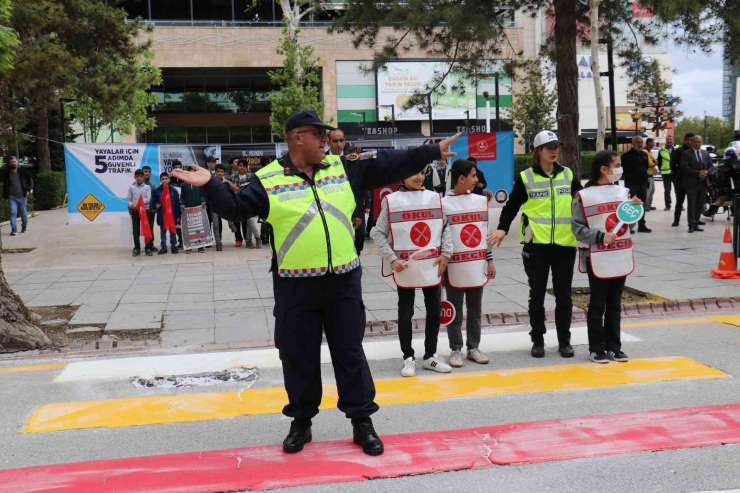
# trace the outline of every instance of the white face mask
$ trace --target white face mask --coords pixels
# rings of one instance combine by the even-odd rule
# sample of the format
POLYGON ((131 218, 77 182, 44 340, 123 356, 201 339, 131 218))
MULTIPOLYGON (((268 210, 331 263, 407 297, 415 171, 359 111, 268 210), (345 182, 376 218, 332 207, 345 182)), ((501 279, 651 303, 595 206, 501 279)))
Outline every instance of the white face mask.
POLYGON ((612 174, 608 175, 610 176, 610 180, 611 182, 615 182, 620 180, 623 174, 623 169, 621 166, 616 168, 611 168, 612 174))

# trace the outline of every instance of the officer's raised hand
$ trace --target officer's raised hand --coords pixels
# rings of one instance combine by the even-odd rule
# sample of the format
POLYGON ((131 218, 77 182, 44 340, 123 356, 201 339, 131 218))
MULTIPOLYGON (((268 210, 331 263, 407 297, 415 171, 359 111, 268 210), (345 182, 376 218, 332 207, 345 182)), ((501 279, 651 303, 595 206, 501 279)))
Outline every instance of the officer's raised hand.
POLYGON ((198 187, 202 187, 210 180, 212 176, 210 171, 195 164, 190 165, 190 171, 186 171, 181 169, 173 169, 172 176, 184 182, 198 187))
POLYGON ((456 153, 450 151, 452 143, 456 141, 462 134, 458 133, 454 135, 439 142, 440 150, 442 158, 446 158, 453 157, 457 155, 456 153))

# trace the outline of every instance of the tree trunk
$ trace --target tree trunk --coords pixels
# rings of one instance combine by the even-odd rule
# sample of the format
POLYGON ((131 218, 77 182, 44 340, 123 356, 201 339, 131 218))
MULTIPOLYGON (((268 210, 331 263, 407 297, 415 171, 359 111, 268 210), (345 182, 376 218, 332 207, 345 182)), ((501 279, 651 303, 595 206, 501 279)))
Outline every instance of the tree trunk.
POLYGON ((580 150, 578 94, 578 72, 576 54, 576 3, 572 0, 554 0, 555 16, 556 20, 554 29, 555 47, 557 94, 558 98, 557 115, 558 136, 562 146, 560 156, 561 164, 571 167, 576 176, 580 177, 580 150))
MULTIPOLYGON (((22 301, 12 290, 6 281, 2 267, 0 254, 0 352, 27 350, 40 349, 51 345, 51 340, 36 326, 31 322, 30 313, 22 301)), ((0 236, 0 250, 2 247, 2 240, 0 236)))
POLYGON ((603 91, 601 81, 599 61, 599 7, 602 0, 590 0, 590 19, 591 53, 592 61, 591 66, 596 100, 597 118, 596 152, 604 150, 606 121, 603 91))
POLYGON ((39 173, 47 172, 51 171, 51 167, 49 143, 49 132, 48 111, 44 108, 37 112, 38 133, 37 144, 37 160, 39 173))

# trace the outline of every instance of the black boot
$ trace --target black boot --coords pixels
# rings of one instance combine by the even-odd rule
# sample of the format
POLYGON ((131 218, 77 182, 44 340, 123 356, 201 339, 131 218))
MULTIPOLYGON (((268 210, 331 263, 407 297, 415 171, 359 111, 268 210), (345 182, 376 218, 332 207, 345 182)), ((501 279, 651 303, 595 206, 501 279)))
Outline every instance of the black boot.
POLYGON ((305 443, 308 443, 312 441, 311 425, 311 420, 294 419, 291 424, 290 430, 288 435, 283 442, 283 451, 286 453, 296 453, 302 451, 305 443))
POLYGON ((545 353, 544 342, 543 340, 533 340, 533 346, 531 350, 531 356, 535 358, 541 358, 545 357, 545 353))
POLYGON ((563 344, 559 344, 559 350, 561 357, 566 358, 572 358, 574 355, 574 351, 570 343, 563 343, 563 344))
POLYGON ((364 453, 368 455, 375 456, 381 455, 384 451, 384 447, 382 442, 375 431, 371 420, 368 416, 364 418, 352 418, 353 432, 353 442, 358 445, 361 445, 364 453))

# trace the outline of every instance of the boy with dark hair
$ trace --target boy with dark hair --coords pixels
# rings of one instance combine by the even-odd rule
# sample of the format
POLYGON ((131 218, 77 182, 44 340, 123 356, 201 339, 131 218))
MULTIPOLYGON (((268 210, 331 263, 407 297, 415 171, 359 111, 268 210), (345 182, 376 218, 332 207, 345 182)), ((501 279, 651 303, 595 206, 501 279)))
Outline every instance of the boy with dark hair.
MULTIPOLYGON (((144 174, 144 183, 150 187, 151 193, 151 197, 153 198, 156 188, 155 184, 151 180, 151 173, 152 171, 150 166, 146 165, 141 168, 144 174)), ((155 216, 155 212, 154 208, 153 203, 150 202, 148 210, 148 216, 152 237, 154 237, 154 233, 153 229, 155 216)))
MULTIPOLYGON (((213 232, 214 237, 216 244, 216 251, 222 251, 222 218, 212 211, 211 216, 211 221, 213 232)), ((216 178, 223 183, 226 173, 225 165, 224 167, 222 164, 216 164, 214 173, 216 178)))
MULTIPOLYGON (((183 183, 179 180, 173 177, 170 177, 170 184, 177 192, 179 197, 181 197, 183 183)), ((183 249, 183 243, 182 226, 181 221, 178 221, 177 224, 178 249, 183 249)), ((179 160, 175 159, 172 163, 172 167, 173 171, 176 169, 182 169, 182 164, 179 160)), ((178 210, 182 210, 179 207, 178 210)))
MULTIPOLYGON (((135 182, 130 186, 127 194, 127 198, 129 207, 129 211, 132 218, 132 231, 134 243, 133 256, 140 256, 140 245, 141 225, 139 213, 136 207, 141 196, 145 205, 148 210, 151 202, 151 188, 144 182, 145 178, 145 172, 141 169, 137 169, 134 174, 135 182)), ((153 248, 153 240, 145 245, 146 255, 151 257, 153 248)))
MULTIPOLYGON (((243 158, 240 159, 234 158, 237 163, 234 167, 232 173, 225 182, 232 190, 236 192, 242 187, 249 183, 249 175, 247 171, 247 161, 243 158)), ((247 248, 250 248, 250 239, 248 235, 249 230, 247 221, 239 221, 235 222, 228 222, 235 235, 235 247, 238 248, 242 246, 244 239, 247 243, 247 248)))
MULTIPOLYGON (((176 225, 180 223, 181 219, 180 201, 179 194, 172 185, 170 187, 170 177, 166 172, 160 173, 160 186, 156 189, 152 200, 156 214, 157 223, 160 228, 161 248, 158 253, 160 255, 167 253, 167 235, 168 231, 167 226, 165 204, 162 203, 165 193, 165 185, 169 190, 171 208, 173 219, 176 225)), ((171 251, 173 255, 178 253, 177 240, 176 232, 169 231, 170 235, 171 251)))
POLYGON ((469 160, 459 159, 452 164, 450 176, 453 187, 442 200, 442 211, 451 233, 453 252, 445 277, 447 298, 454 305, 456 312, 455 320, 447 326, 447 331, 451 352, 449 363, 451 367, 462 367, 464 363, 462 353, 463 341, 461 329, 463 317, 463 299, 467 309, 466 335, 467 359, 480 364, 488 364, 489 358, 479 350, 481 334, 481 321, 483 289, 488 280, 495 278, 496 272, 492 259, 491 248, 486 247, 488 228, 488 208, 486 196, 473 194, 477 184, 477 168, 469 160))

